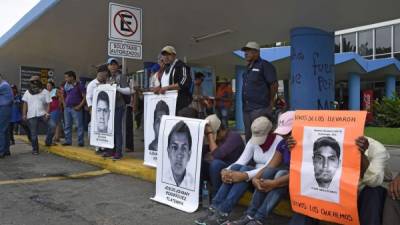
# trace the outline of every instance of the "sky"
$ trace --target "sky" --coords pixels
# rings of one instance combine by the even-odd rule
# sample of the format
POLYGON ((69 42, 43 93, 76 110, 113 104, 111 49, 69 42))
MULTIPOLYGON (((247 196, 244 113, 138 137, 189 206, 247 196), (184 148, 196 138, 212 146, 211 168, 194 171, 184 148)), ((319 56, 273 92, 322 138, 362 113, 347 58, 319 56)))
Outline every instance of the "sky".
POLYGON ((12 26, 16 23, 31 9, 38 3, 41 1, 39 0, 0 0, 0 37, 5 34, 8 30, 12 28, 12 26))

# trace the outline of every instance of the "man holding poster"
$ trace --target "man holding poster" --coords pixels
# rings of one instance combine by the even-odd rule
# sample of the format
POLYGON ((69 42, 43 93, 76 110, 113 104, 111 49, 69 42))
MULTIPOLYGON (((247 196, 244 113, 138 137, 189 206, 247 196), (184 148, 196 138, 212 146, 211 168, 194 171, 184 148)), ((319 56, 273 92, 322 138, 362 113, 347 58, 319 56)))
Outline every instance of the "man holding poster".
POLYGON ((295 214, 291 221, 290 225, 318 224, 318 219, 342 224, 381 224, 383 206, 386 190, 381 187, 385 173, 385 169, 389 155, 383 145, 373 139, 362 136, 365 119, 365 112, 325 111, 297 111, 293 129, 293 137, 299 144, 295 146, 292 152, 290 179, 290 191, 292 207, 294 211, 305 215, 295 214))

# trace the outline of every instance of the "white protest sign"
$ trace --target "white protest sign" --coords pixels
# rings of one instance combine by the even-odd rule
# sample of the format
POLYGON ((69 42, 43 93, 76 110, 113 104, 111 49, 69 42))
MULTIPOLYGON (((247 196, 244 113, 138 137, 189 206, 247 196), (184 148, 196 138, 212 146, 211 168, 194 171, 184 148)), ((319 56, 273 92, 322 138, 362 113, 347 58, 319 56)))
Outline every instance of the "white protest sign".
POLYGON ((161 122, 159 139, 158 140, 158 149, 159 153, 157 165, 156 192, 155 197, 151 199, 186 212, 191 213, 197 210, 199 202, 199 190, 200 176, 204 130, 206 124, 205 120, 192 119, 183 117, 163 116, 161 122))
POLYGON ((157 166, 158 146, 158 136, 160 127, 161 119, 163 115, 175 115, 177 98, 177 91, 169 91, 162 95, 158 95, 151 92, 145 92, 144 95, 144 144, 145 148, 144 161, 144 165, 155 167, 157 166))

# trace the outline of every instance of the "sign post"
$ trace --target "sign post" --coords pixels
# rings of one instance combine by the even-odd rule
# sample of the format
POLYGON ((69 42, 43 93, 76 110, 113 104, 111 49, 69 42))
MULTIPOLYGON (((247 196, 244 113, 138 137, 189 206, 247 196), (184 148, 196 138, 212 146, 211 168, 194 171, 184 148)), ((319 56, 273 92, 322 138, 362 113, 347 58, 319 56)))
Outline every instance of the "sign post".
MULTIPOLYGON (((126 78, 127 73, 126 58, 131 59, 142 60, 142 9, 140 8, 109 2, 109 22, 108 26, 109 30, 108 38, 109 36, 108 45, 108 55, 112 57, 118 57, 122 58, 122 77, 126 78)), ((125 135, 123 135, 123 146, 125 146, 125 135)), ((123 124, 123 130, 125 130, 125 122, 123 124)), ((122 119, 125 120, 126 113, 122 119)))

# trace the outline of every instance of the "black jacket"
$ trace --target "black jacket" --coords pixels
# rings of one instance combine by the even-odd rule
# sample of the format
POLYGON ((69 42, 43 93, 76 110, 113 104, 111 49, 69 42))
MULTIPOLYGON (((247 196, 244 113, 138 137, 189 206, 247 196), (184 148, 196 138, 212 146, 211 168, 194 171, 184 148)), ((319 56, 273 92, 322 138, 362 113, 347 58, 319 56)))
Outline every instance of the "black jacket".
POLYGON ((178 60, 175 64, 173 68, 169 68, 172 69, 169 82, 170 85, 174 84, 178 84, 180 88, 178 92, 178 95, 176 109, 176 114, 182 109, 190 105, 192 101, 192 90, 191 92, 192 84, 192 80, 190 72, 190 67, 188 67, 185 63, 180 60, 178 60))

